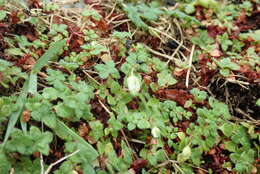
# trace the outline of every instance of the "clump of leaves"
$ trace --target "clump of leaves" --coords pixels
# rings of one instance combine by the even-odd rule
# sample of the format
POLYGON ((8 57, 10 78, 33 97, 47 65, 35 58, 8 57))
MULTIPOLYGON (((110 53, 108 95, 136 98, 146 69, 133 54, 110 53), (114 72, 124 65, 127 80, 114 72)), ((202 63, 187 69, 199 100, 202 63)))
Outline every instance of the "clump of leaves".
POLYGON ((148 5, 141 3, 136 5, 132 4, 123 4, 124 11, 126 12, 128 16, 131 20, 136 26, 144 29, 148 29, 148 26, 145 21, 151 22, 152 21, 158 21, 156 20, 160 17, 159 16, 164 14, 164 11, 163 11, 158 8, 158 4, 155 2, 153 2, 148 5))
POLYGON ((4 87, 4 88, 8 88, 10 84, 11 85, 15 85, 16 81, 19 79, 26 79, 27 77, 27 75, 25 73, 21 72, 21 69, 4 60, 0 60, 0 85, 4 87))

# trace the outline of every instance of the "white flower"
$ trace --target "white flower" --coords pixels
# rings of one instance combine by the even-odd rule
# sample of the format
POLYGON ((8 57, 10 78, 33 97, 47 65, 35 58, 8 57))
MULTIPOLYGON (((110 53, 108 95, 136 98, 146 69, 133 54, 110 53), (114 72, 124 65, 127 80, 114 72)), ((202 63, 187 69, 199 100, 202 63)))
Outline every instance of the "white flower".
POLYGON ((191 155, 191 147, 190 149, 189 145, 185 147, 184 148, 182 152, 183 156, 185 159, 189 159, 191 155))
POLYGON ((177 159, 178 162, 184 162, 190 158, 191 154, 191 149, 189 145, 186 146, 186 148, 185 146, 182 152, 183 153, 178 154, 177 159))
POLYGON ((158 127, 154 127, 154 129, 153 127, 151 132, 153 137, 156 138, 160 137, 160 129, 158 127))
POLYGON ((135 76, 133 74, 127 78, 127 85, 129 90, 132 95, 137 95, 141 88, 141 83, 139 79, 135 76))

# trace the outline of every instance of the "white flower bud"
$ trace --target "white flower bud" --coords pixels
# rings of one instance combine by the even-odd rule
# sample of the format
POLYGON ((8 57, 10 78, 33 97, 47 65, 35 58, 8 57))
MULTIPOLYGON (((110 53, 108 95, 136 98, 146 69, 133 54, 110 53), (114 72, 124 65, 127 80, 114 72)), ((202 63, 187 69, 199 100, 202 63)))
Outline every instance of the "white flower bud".
POLYGON ((185 159, 189 159, 191 155, 191 147, 190 149, 189 145, 185 147, 184 148, 182 152, 183 156, 185 159))
POLYGON ((154 127, 154 129, 153 127, 151 132, 153 137, 156 138, 160 137, 160 129, 158 127, 154 127))
POLYGON ((133 74, 127 78, 127 85, 129 90, 132 95, 137 95, 141 88, 141 83, 139 79, 135 76, 133 74))

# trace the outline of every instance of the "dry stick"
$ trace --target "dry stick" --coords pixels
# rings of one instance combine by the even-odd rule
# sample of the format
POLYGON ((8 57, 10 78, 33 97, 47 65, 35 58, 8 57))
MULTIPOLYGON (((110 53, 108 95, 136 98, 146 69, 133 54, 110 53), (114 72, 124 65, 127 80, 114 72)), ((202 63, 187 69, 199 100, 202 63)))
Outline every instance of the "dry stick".
POLYGON ((115 28, 123 24, 124 23, 132 21, 130 19, 126 19, 124 20, 112 22, 110 23, 117 24, 112 27, 115 28))
POLYGON ((14 168, 11 168, 10 173, 8 174, 14 174, 15 171, 14 168))
POLYGON ((44 163, 42 153, 40 155, 40 160, 41 170, 41 174, 44 174, 44 163))
MULTIPOLYGON (((176 23, 175 21, 175 24, 179 30, 179 31, 181 35, 181 41, 177 48, 176 48, 174 52, 171 56, 173 58, 175 56, 182 46, 184 41, 183 40, 183 34, 180 26, 177 21, 176 23)), ((168 60, 167 63, 168 64, 171 60, 168 60)))
POLYGON ((247 118, 252 121, 258 121, 256 120, 250 116, 250 115, 246 113, 242 110, 240 108, 236 108, 235 110, 247 118))
POLYGON ((106 23, 109 24, 117 18, 123 16, 124 16, 124 14, 120 14, 118 15, 113 17, 106 23))
MULTIPOLYGON (((121 130, 120 130, 128 147, 131 149, 132 149, 130 145, 124 132, 122 128, 121 130)), ((101 105, 109 115, 110 114, 113 113, 103 104, 101 100, 98 100, 101 105)), ((138 157, 135 151, 133 149, 134 153, 134 156, 137 160, 138 158, 138 157)))
POLYGON ((76 151, 62 158, 55 162, 50 164, 50 165, 46 171, 46 172, 43 173, 45 174, 49 174, 49 173, 54 166, 62 162, 72 156, 78 153, 80 150, 76 150, 76 151))
POLYGON ((177 168, 177 170, 178 170, 183 174, 185 174, 183 170, 181 169, 177 163, 177 161, 171 160, 165 150, 163 150, 164 153, 166 157, 168 162, 172 163, 175 168, 177 168))
POLYGON ((106 17, 105 19, 109 19, 109 18, 113 13, 117 4, 116 2, 113 6, 112 10, 110 12, 106 17))
MULTIPOLYGON (((148 28, 154 31, 158 32, 164 35, 173 40, 180 45, 181 43, 171 36, 166 33, 159 30, 155 28, 151 27, 148 28)), ((183 48, 190 52, 190 50, 186 47, 183 45, 182 46, 183 48)))
POLYGON ((189 82, 189 78, 192 64, 192 58, 194 53, 195 45, 193 45, 191 51, 189 61, 189 67, 187 72, 185 84, 188 89, 189 82))
POLYGON ((127 140, 132 142, 134 143, 143 144, 147 144, 145 142, 140 140, 131 138, 127 138, 127 140))
MULTIPOLYGON (((146 45, 144 45, 145 48, 152 53, 158 56, 164 57, 164 58, 168 59, 172 59, 171 56, 164 54, 163 54, 152 49, 146 45)), ((176 58, 173 59, 176 61, 176 58)))
POLYGON ((86 70, 81 71, 86 75, 97 84, 100 86, 102 85, 95 79, 90 75, 89 74, 86 70))

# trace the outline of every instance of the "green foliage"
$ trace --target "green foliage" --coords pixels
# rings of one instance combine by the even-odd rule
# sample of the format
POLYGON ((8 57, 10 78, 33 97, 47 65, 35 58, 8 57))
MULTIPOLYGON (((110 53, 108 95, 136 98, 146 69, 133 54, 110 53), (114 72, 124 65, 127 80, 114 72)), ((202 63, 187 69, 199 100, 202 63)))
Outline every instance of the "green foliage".
POLYGON ((95 10, 91 9, 84 9, 82 12, 82 16, 87 17, 91 17, 96 20, 99 21, 101 19, 101 15, 95 10))
POLYGON ((173 10, 169 10, 168 12, 168 15, 178 18, 188 23, 199 25, 200 25, 200 22, 195 18, 186 14, 183 12, 177 9, 173 10))
POLYGON ((256 101, 256 105, 259 106, 260 106, 260 98, 256 101))
POLYGON ((170 73, 166 71, 164 71, 160 72, 157 76, 158 78, 158 82, 159 86, 164 86, 173 85, 177 83, 177 80, 173 78, 171 74, 170 73))
POLYGON ((105 64, 99 64, 95 66, 95 69, 98 71, 100 78, 105 79, 109 77, 110 74, 113 78, 117 79, 121 76, 120 75, 118 71, 115 67, 115 63, 111 60, 112 61, 106 61, 105 64))
POLYGON ((229 74, 229 70, 239 70, 240 66, 233 62, 228 58, 224 58, 219 61, 217 61, 218 66, 221 68, 220 73, 224 76, 228 76, 229 74))
POLYGON ((49 151, 49 143, 52 141, 53 137, 52 133, 47 131, 45 132, 41 132, 38 127, 32 126, 31 126, 29 131, 28 134, 24 134, 20 129, 14 129, 12 133, 11 134, 11 140, 7 141, 6 146, 6 150, 10 151, 11 152, 18 152, 25 155, 29 155, 34 153, 35 152, 40 152, 45 155, 48 155, 49 151))
POLYGON ((232 43, 232 42, 233 41, 229 40, 228 35, 229 34, 225 33, 221 36, 218 37, 220 38, 218 38, 221 45, 221 47, 223 51, 227 51, 228 47, 233 44, 232 43))
POLYGON ((158 4, 155 2, 153 2, 149 4, 149 6, 143 3, 135 5, 133 4, 123 4, 123 8, 129 18, 136 26, 144 29, 148 29, 148 24, 147 26, 146 21, 151 22, 151 21, 155 21, 160 17, 158 16, 164 14, 164 11, 163 11, 158 8, 158 4))
POLYGON ((26 79, 26 77, 27 77, 25 73, 21 72, 21 69, 17 67, 12 65, 12 64, 7 61, 3 60, 0 59, 0 77, 1 75, 0 82, 0 86, 4 87, 5 88, 9 88, 9 85, 15 85, 18 79, 26 79))
POLYGON ((63 34, 64 36, 68 37, 67 25, 63 24, 52 24, 51 29, 49 33, 51 35, 57 35, 59 33, 63 34))
POLYGON ((1 22, 4 18, 5 19, 7 12, 8 11, 0 10, 0 20, 1 22))
MULTIPOLYGON (((215 166, 229 172, 248 173, 255 169, 255 161, 259 155, 260 148, 258 144, 259 137, 256 126, 250 120, 235 122, 230 112, 230 106, 212 97, 216 93, 207 88, 208 92, 201 90, 213 85, 210 81, 207 87, 203 84, 209 77, 213 79, 232 76, 252 83, 257 80, 253 75, 259 71, 258 40, 258 30, 240 34, 233 33, 247 25, 248 18, 239 26, 244 14, 250 16, 255 5, 254 1, 244 1, 238 6, 229 1, 221 3, 214 0, 179 0, 175 9, 162 3, 130 0, 126 1, 118 0, 112 12, 108 14, 106 8, 101 10, 95 5, 90 9, 84 7, 77 22, 71 24, 68 16, 64 17, 61 12, 59 22, 55 19, 50 26, 45 25, 45 17, 36 15, 45 15, 48 19, 60 8, 57 4, 43 2, 42 9, 30 9, 30 14, 19 11, 17 15, 20 20, 17 24, 11 25, 10 8, 19 7, 19 3, 8 7, 1 1, 0 18, 4 32, 1 42, 0 79, 1 93, 0 102, 0 133, 2 144, 0 144, 0 173, 10 173, 12 168, 15 173, 23 174, 41 173, 41 164, 39 155, 43 155, 45 169, 58 158, 77 152, 55 167, 51 172, 55 174, 71 174, 75 173, 100 174, 117 173, 121 174, 138 173, 146 174, 159 173, 194 173, 199 168, 207 168, 208 173, 214 173, 210 159, 224 158, 215 166), (152 57, 159 53, 170 55, 174 50, 166 48, 169 36, 183 39, 183 48, 174 53, 174 62, 165 62, 164 56, 152 57), (194 54, 188 88, 183 87, 188 66, 188 54, 194 54), (26 54, 30 54, 34 58, 21 67, 15 66, 10 62, 15 62, 26 54), (126 30, 120 20, 123 13, 129 18, 126 30), (15 36, 16 31, 13 26, 26 28, 15 36), (97 29, 108 23, 108 32, 97 29), (189 49, 192 44, 196 45, 194 52, 189 49), (155 50, 146 49, 143 43, 155 50), (6 31, 5 24, 13 33, 6 31), (242 78, 248 71, 247 78, 242 78), (33 33, 28 27, 33 27, 33 33)), ((260 99, 254 98, 255 107, 260 106, 260 99)))
POLYGON ((214 41, 213 39, 209 37, 207 31, 203 30, 199 30, 197 31, 199 34, 199 36, 194 37, 191 39, 192 43, 196 44, 197 45, 202 49, 208 52, 212 50, 214 47, 213 45, 214 41))
POLYGON ((204 101, 207 97, 207 93, 205 91, 201 91, 197 88, 192 88, 194 89, 190 90, 190 92, 194 97, 196 102, 200 102, 204 101))

